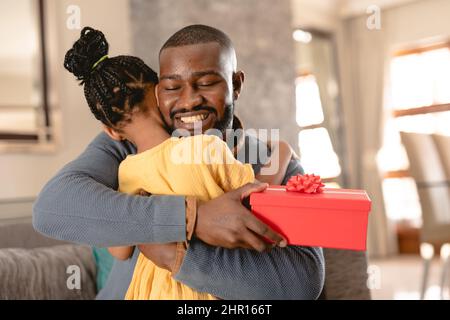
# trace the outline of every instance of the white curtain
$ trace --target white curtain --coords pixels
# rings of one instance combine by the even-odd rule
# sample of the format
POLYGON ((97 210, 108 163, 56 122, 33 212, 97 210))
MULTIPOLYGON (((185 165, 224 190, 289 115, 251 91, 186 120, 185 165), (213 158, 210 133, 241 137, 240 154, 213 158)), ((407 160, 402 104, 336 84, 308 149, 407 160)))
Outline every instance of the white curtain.
POLYGON ((345 125, 347 148, 347 160, 346 167, 342 170, 347 170, 349 179, 349 187, 366 189, 372 201, 372 209, 369 217, 368 238, 368 252, 370 257, 382 257, 397 252, 396 239, 393 228, 386 216, 381 184, 382 180, 377 166, 376 155, 382 144, 383 118, 383 90, 385 75, 386 51, 383 30, 369 30, 366 25, 366 16, 347 19, 343 21, 338 32, 338 45, 342 101, 345 125))

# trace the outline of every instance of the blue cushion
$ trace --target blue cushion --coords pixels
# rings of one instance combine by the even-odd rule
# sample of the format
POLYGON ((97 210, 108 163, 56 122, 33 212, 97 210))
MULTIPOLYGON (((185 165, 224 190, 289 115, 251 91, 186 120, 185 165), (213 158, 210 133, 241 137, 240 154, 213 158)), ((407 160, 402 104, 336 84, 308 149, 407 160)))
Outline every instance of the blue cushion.
POLYGON ((100 291, 105 285, 113 265, 114 261, 113 257, 106 248, 101 248, 93 247, 92 250, 94 258, 96 265, 97 273, 96 277, 97 291, 100 291))

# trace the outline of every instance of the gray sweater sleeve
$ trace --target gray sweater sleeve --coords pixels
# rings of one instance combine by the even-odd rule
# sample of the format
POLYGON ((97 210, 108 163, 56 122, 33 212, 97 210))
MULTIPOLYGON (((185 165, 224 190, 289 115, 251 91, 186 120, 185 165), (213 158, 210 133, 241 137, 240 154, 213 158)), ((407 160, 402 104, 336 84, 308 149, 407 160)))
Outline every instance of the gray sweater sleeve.
MULTIPOLYGON (((285 248, 275 248, 268 252, 261 253, 252 250, 238 249, 227 249, 210 246, 194 238, 190 243, 184 260, 179 271, 175 276, 177 280, 201 292, 207 292, 222 299, 317 299, 322 290, 324 282, 324 258, 321 248, 313 247, 289 246, 285 248)), ((290 176, 304 172, 297 160, 291 160, 284 183, 290 176)))
POLYGON ((115 191, 118 186, 117 176, 119 164, 131 151, 132 146, 126 143, 115 142, 103 133, 98 135, 79 157, 67 165, 54 177, 45 186, 40 193, 33 207, 33 224, 36 230, 53 238, 101 247, 108 246, 129 245, 139 243, 164 242, 177 242, 186 240, 185 201, 184 196, 152 196, 148 197, 132 196, 115 191))

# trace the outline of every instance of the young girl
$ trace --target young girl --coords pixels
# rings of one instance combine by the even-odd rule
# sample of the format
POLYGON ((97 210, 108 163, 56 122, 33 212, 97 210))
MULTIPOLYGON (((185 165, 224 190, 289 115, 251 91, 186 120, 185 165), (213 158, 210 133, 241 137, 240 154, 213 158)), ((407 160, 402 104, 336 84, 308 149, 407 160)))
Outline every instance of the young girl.
MULTIPOLYGON (((95 117, 103 123, 105 132, 114 140, 128 140, 137 147, 137 154, 128 156, 119 166, 119 191, 134 194, 144 191, 151 194, 194 196, 203 202, 219 196, 225 192, 238 188, 249 182, 253 182, 255 178, 251 165, 243 164, 234 158, 226 143, 216 136, 200 135, 189 137, 171 137, 166 130, 158 109, 154 90, 158 80, 157 74, 138 57, 126 56, 108 57, 108 44, 102 32, 86 27, 81 32, 80 38, 66 54, 64 64, 65 68, 76 76, 84 87, 84 93, 88 104, 95 117)), ((209 294, 198 292, 172 278, 170 272, 157 266, 141 253, 138 258, 131 283, 125 299, 216 299, 209 294)), ((284 173, 292 154, 291 148, 284 143, 273 153, 280 154, 280 172, 284 173)), ((116 259, 128 259, 131 255, 134 247, 116 247, 108 249, 116 259)), ((280 184, 284 174, 277 174, 270 177, 257 177, 260 181, 280 184)))

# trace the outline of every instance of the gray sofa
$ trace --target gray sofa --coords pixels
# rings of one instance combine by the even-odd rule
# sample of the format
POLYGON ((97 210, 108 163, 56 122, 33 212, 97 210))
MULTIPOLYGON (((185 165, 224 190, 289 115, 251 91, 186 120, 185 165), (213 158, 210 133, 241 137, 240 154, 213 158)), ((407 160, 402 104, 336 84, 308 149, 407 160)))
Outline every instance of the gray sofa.
MULTIPOLYGON (((71 244, 47 238, 34 231, 30 221, 26 219, 21 221, 0 222, 0 299, 94 299, 96 294, 95 276, 96 276, 95 264, 89 247, 71 244), (80 275, 79 288, 73 286, 75 273, 80 275)), ((326 279, 325 286, 320 299, 370 299, 370 292, 366 286, 367 276, 367 265, 365 253, 341 250, 324 249, 326 264, 326 279)))

